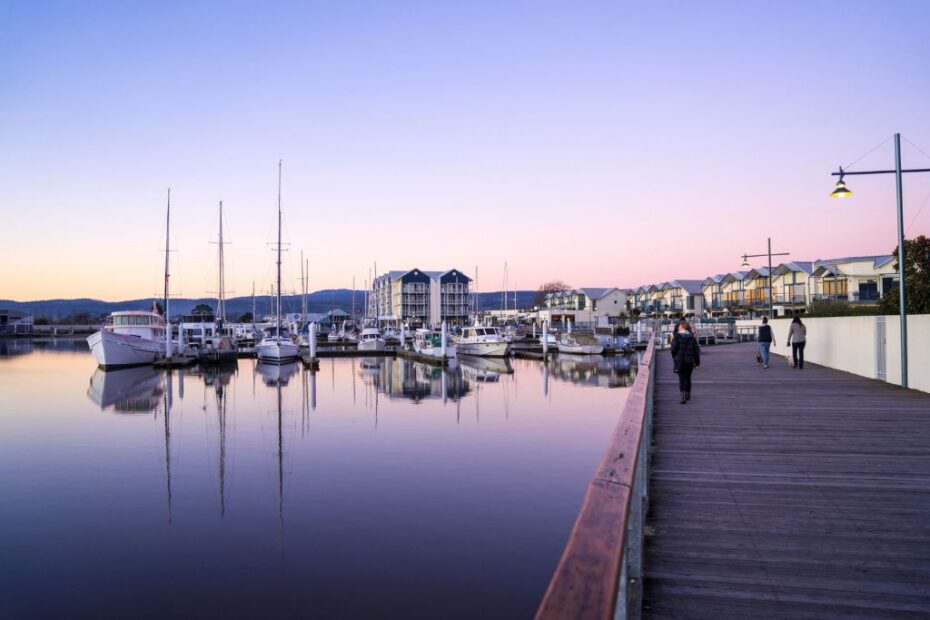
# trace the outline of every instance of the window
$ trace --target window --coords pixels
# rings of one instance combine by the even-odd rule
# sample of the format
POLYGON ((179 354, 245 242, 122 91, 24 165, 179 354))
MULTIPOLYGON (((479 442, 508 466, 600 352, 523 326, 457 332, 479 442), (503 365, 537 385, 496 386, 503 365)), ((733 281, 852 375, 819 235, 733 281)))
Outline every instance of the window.
POLYGON ((864 301, 876 301, 879 299, 878 284, 877 280, 864 280, 859 282, 859 300, 864 301))

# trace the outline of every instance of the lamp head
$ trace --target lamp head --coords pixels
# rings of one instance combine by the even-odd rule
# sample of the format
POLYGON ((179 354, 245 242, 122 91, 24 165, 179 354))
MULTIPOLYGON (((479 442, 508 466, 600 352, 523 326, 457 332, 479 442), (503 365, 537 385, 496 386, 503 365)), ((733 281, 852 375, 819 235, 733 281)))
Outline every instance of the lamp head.
POLYGON ((834 191, 830 195, 831 198, 844 198, 851 197, 853 193, 846 186, 844 180, 844 172, 841 166, 839 169, 839 178, 834 191))
POLYGON ((747 270, 751 269, 751 266, 746 255, 744 255, 742 264, 740 266, 740 270, 747 270))

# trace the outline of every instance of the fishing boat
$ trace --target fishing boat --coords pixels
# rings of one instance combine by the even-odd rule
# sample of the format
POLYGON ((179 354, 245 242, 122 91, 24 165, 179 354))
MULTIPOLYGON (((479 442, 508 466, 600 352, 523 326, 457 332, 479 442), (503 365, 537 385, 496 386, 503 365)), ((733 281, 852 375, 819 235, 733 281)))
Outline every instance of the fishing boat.
POLYGON ((281 257, 282 247, 281 232, 282 228, 281 205, 281 161, 279 161, 278 188, 278 219, 277 262, 277 290, 276 319, 274 328, 275 336, 266 336, 256 347, 256 352, 260 361, 273 364, 280 364, 297 360, 299 353, 299 347, 286 335, 282 336, 281 331, 281 257))
MULTIPOLYGON (((414 351, 421 355, 440 359, 443 357, 442 346, 442 335, 438 330, 422 328, 416 330, 414 335, 413 346, 414 351)), ((455 358, 457 354, 457 349, 454 343, 447 341, 445 356, 447 358, 455 358)))
POLYGON ((380 351, 385 349, 385 340, 382 338, 380 330, 374 326, 363 327, 358 337, 358 350, 367 351, 380 351))
POLYGON ((453 338, 459 354, 467 355, 497 357, 502 357, 507 355, 509 351, 509 344, 496 327, 476 325, 464 327, 461 335, 453 338))
POLYGON ((600 355, 603 351, 603 347, 594 336, 570 333, 564 333, 560 335, 558 347, 559 353, 587 355, 600 355))
POLYGON ((86 338, 97 365, 105 369, 146 364, 153 364, 165 350, 165 322, 163 317, 155 312, 139 311, 117 311, 108 316, 103 328, 86 338))

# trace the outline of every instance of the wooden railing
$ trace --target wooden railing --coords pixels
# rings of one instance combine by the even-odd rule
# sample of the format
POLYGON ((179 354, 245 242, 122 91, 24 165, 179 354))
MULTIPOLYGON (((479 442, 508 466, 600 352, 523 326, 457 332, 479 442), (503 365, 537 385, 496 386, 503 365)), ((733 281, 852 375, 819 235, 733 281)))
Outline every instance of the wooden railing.
POLYGON ((586 495, 562 556, 536 614, 537 620, 639 618, 641 608, 643 540, 644 522, 648 499, 648 473, 653 404, 655 339, 651 338, 640 363, 635 381, 611 438, 609 447, 588 486, 586 495))

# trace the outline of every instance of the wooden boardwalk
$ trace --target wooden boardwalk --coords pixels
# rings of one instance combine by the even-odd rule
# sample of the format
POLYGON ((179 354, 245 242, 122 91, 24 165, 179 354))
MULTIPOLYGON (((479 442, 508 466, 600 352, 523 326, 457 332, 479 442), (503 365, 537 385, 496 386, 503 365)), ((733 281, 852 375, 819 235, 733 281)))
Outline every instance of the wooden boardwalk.
POLYGON ((645 552, 644 616, 648 618, 930 618, 930 394, 903 390, 892 385, 809 364, 802 371, 788 368, 785 359, 776 355, 767 371, 756 366, 754 343, 702 348, 703 366, 694 373, 694 400, 682 406, 668 351, 657 351, 654 433, 648 524, 645 552))

